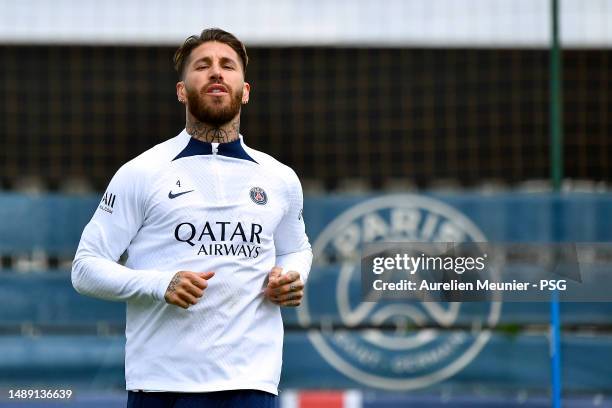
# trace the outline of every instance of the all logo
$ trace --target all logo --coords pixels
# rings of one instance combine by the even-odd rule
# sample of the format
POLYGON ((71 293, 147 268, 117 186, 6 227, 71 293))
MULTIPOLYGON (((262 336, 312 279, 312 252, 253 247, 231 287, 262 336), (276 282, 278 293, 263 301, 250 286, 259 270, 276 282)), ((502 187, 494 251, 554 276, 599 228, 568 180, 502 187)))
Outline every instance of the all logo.
POLYGON ((259 187, 252 187, 249 194, 252 201, 256 204, 260 205, 264 205, 266 204, 268 200, 267 195, 263 189, 259 187))
POLYGON ((453 376, 471 362, 487 343, 491 335, 490 328, 497 324, 501 309, 501 302, 474 302, 470 303, 422 302, 405 300, 372 302, 362 302, 360 294, 360 262, 361 250, 364 243, 381 241, 390 242, 485 242, 486 238, 476 225, 464 215, 443 202, 427 197, 406 194, 386 196, 369 200, 350 208, 335 219, 323 230, 313 244, 314 261, 324 264, 311 272, 311 283, 317 272, 324 274, 325 285, 319 285, 317 291, 306 291, 301 307, 296 310, 300 324, 307 327, 329 320, 329 316, 338 315, 343 325, 356 330, 330 330, 322 323, 321 330, 309 330, 309 339, 315 348, 328 363, 348 377, 365 385, 390 390, 409 390, 423 388, 453 376), (440 330, 435 327, 451 328, 459 322, 469 330, 440 330))
POLYGON ((111 208, 113 208, 115 201, 116 197, 117 196, 109 192, 106 192, 103 197, 102 202, 107 206, 111 208))
POLYGON ((111 214, 113 213, 113 208, 115 203, 116 197, 116 195, 109 192, 106 192, 103 197, 101 202, 99 206, 99 208, 111 214))

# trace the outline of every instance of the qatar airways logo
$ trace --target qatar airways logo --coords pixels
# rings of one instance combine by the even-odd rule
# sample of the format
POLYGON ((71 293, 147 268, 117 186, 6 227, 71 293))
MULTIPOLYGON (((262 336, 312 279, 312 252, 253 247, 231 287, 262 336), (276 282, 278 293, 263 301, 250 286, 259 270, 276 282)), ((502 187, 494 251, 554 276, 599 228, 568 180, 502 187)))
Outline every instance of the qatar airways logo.
POLYGON ((174 230, 174 236, 177 241, 185 243, 197 249, 197 255, 210 256, 232 256, 246 258, 257 258, 261 251, 261 236, 263 229, 260 224, 225 221, 211 222, 207 221, 203 224, 196 224, 188 222, 184 222, 177 225, 174 230))

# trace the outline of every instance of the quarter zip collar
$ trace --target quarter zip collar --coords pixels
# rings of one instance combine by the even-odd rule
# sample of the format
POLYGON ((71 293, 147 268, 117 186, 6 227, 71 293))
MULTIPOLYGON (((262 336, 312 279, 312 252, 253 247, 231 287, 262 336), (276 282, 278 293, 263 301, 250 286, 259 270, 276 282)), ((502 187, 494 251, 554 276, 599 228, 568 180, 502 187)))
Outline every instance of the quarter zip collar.
MULTIPOLYGON (((216 146, 217 144, 216 153, 218 155, 244 160, 250 161, 257 163, 246 151, 242 142, 242 137, 240 134, 239 138, 233 141, 225 143, 215 143, 216 146)), ((179 159, 192 156, 205 155, 213 155, 213 144, 211 143, 198 140, 188 135, 189 139, 184 149, 173 159, 173 161, 179 159)))

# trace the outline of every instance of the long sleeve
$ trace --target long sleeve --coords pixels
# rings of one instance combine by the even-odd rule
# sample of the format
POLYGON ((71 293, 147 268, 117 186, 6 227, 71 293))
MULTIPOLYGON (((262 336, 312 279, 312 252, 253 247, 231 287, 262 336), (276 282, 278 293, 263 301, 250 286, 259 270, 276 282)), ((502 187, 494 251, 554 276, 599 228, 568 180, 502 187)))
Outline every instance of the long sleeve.
POLYGON ((300 273, 301 278, 304 283, 307 281, 312 262, 312 253, 310 244, 305 231, 305 226, 303 216, 303 195, 301 186, 297 175, 291 170, 291 176, 288 181, 287 188, 288 207, 286 212, 278 226, 275 232, 274 238, 276 250, 276 265, 282 267, 284 271, 294 270, 300 273))
POLYGON ((116 263, 142 225, 144 217, 144 195, 142 191, 145 177, 130 162, 122 167, 114 176, 91 220, 84 229, 75 257, 72 268, 72 284, 79 293, 108 300, 122 301, 143 298, 151 298, 157 300, 163 300, 166 287, 172 277, 172 273, 153 270, 134 270, 116 263))

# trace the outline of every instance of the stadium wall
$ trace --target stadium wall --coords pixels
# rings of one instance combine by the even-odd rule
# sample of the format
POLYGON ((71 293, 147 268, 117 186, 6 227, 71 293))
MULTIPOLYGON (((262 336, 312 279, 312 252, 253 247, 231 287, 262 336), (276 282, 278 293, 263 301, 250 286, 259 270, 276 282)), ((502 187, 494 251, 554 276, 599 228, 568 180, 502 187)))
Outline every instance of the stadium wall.
MULTIPOLYGON (((317 301, 308 305, 309 323, 305 325, 304 308, 283 310, 286 335, 281 389, 310 388, 342 389, 352 388, 406 392, 477 394, 483 391, 545 395, 549 387, 548 336, 548 303, 504 303, 495 311, 495 322, 479 329, 470 326, 474 318, 494 309, 482 304, 465 304, 451 326, 432 330, 430 308, 408 303, 403 306, 406 310, 418 308, 426 318, 400 336, 434 335, 434 344, 459 340, 468 344, 479 338, 480 346, 464 358, 464 350, 458 346, 449 356, 422 349, 419 355, 425 362, 422 367, 396 372, 374 365, 359 369, 338 364, 337 358, 350 359, 356 364, 369 353, 380 352, 356 343, 372 325, 352 327, 338 311, 340 264, 317 255, 307 288, 317 301), (342 353, 335 357, 320 347, 313 332, 342 346, 342 353), (461 360, 443 377, 431 377, 429 371, 445 370, 450 360, 461 360)), ((123 388, 124 305, 80 296, 73 290, 66 270, 57 266, 30 264, 30 269, 17 261, 2 270, 3 284, 0 288, 0 348, 5 356, 0 362, 0 388, 58 384, 68 384, 78 390, 115 390, 123 388)), ((421 208, 422 213, 445 205, 470 220, 491 242, 609 242, 612 238, 610 194, 500 194, 488 196, 476 194, 419 195, 433 206, 421 208)), ((7 221, 0 225, 0 248, 3 258, 23 256, 35 250, 70 258, 85 224, 99 201, 99 196, 77 197, 54 195, 36 197, 5 193, 0 196, 0 218, 7 221)), ((609 334, 611 303, 563 303, 563 389, 570 395, 612 392, 610 366, 601 362, 612 360, 612 338, 609 334)), ((332 196, 306 199, 305 209, 308 231, 317 254, 325 231, 337 219, 374 197, 378 203, 385 195, 370 196, 332 196)), ((350 299, 358 299, 360 291, 358 272, 345 289, 350 299)), ((391 196, 387 205, 411 204, 417 196, 391 196)), ((378 214, 385 221, 390 214, 382 209, 378 214)))

